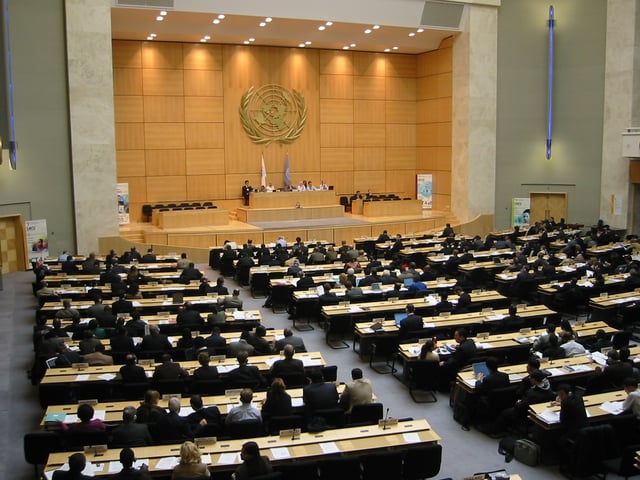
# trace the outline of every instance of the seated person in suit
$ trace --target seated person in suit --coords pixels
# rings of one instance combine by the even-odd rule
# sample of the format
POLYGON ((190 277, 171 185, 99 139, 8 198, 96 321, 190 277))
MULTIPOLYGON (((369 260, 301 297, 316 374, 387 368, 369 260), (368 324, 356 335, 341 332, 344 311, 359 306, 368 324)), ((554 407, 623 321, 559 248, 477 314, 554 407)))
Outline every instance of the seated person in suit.
POLYGON ((304 343, 302 337, 294 336, 292 330, 289 328, 285 328, 283 332, 284 338, 276 341, 274 350, 277 352, 282 351, 285 345, 292 345, 297 352, 306 352, 307 350, 304 343))
POLYGON ((153 380, 175 380, 187 378, 189 375, 187 371, 181 367, 179 363, 173 361, 170 354, 166 353, 162 355, 162 363, 155 368, 153 375, 153 380))
POLYGON ((224 284, 224 276, 223 278, 222 276, 217 278, 215 287, 211 287, 209 291, 211 292, 218 293, 219 296, 229 295, 229 293, 228 289, 224 284))
POLYGON ((325 383, 323 377, 322 372, 318 369, 314 369, 310 376, 312 383, 304 387, 303 392, 303 399, 305 407, 305 415, 312 416, 314 412, 318 410, 329 409, 337 407, 339 399, 335 383, 325 383))
POLYGON ((315 287, 315 283, 312 276, 306 276, 305 272, 301 270, 298 274, 298 281, 296 285, 296 290, 302 291, 311 288, 315 287))
POLYGON ((268 354, 273 353, 272 347, 268 341, 265 338, 267 330, 263 325, 256 325, 255 332, 250 335, 247 341, 253 346, 257 354, 268 354))
POLYGON ((440 301, 435 305, 435 309, 436 313, 451 312, 453 311, 453 305, 448 299, 448 294, 445 290, 440 293, 440 301))
POLYGON ((410 303, 406 305, 405 310, 408 316, 400 322, 399 333, 399 338, 402 339, 408 338, 410 332, 422 330, 423 326, 423 321, 421 316, 415 314, 415 308, 413 304, 410 303))
POLYGON ((139 311, 134 309, 131 313, 131 319, 124 324, 125 329, 130 337, 144 337, 146 329, 147 323, 141 319, 139 311))
POLYGON ((159 329, 156 325, 149 326, 149 335, 144 336, 142 341, 139 346, 140 352, 152 352, 167 351, 171 350, 172 346, 168 339, 167 335, 161 334, 159 329))
POLYGON ((99 419, 94 419, 94 410, 92 406, 88 404, 80 404, 77 409, 77 417, 79 422, 68 424, 60 421, 62 431, 72 431, 83 432, 101 430, 106 430, 106 425, 99 419))
POLYGON ((219 326, 214 326, 211 335, 205 338, 205 345, 209 348, 222 347, 226 347, 227 339, 221 336, 221 330, 219 326))
POLYGON ((194 411, 187 417, 187 421, 190 425, 194 435, 194 437, 205 436, 212 436, 211 433, 218 435, 222 427, 221 415, 217 406, 213 405, 206 407, 204 407, 201 395, 197 394, 192 394, 190 398, 190 406, 194 411))
POLYGON ((54 471, 52 478, 54 480, 90 480, 95 477, 85 475, 82 473, 86 466, 86 458, 84 454, 78 452, 70 455, 68 461, 69 469, 68 471, 58 470, 54 471))
POLYGON ((582 345, 575 340, 574 335, 568 332, 564 332, 561 336, 561 342, 560 346, 565 352, 565 356, 568 357, 580 356, 586 353, 586 350, 583 345, 582 345))
POLYGON ((363 377, 363 371, 359 368, 353 368, 351 372, 352 381, 346 384, 344 390, 339 399, 340 404, 347 407, 346 413, 350 414, 355 405, 362 405, 371 403, 373 399, 372 385, 370 380, 363 377))
POLYGON ((422 345, 419 357, 420 360, 435 361, 439 361, 439 356, 437 352, 435 352, 435 345, 433 340, 426 340, 422 345))
POLYGON ((235 388, 244 387, 257 388, 265 386, 266 382, 264 378, 257 367, 252 365, 248 365, 248 355, 247 351, 242 350, 236 356, 239 366, 235 369, 229 372, 228 377, 229 383, 235 388))
POLYGON ((274 378, 271 384, 271 387, 267 393, 265 401, 263 403, 261 411, 262 417, 264 421, 268 421, 271 417, 280 416, 287 416, 292 415, 292 403, 290 395, 286 391, 285 382, 280 378, 274 378))
POLYGON ((181 407, 180 399, 175 397, 171 397, 168 402, 168 413, 159 418, 155 425, 151 428, 154 438, 157 443, 174 443, 183 441, 194 437, 193 436, 190 426, 186 419, 179 415, 181 407))
POLYGON ((120 293, 117 301, 113 302, 111 306, 113 314, 117 316, 117 315, 125 313, 131 313, 134 309, 133 303, 126 299, 126 293, 120 293))
POLYGON ((194 266, 196 265, 192 262, 188 263, 188 267, 183 270, 180 276, 180 282, 187 284, 192 280, 199 280, 203 275, 201 271, 194 266))
POLYGON ((260 451, 257 443, 253 441, 249 441, 242 445, 241 456, 243 463, 237 468, 232 477, 235 480, 248 480, 252 478, 265 475, 270 473, 273 471, 268 457, 260 455, 260 451))
POLYGON ((351 301, 355 302, 362 301, 364 297, 363 289, 358 286, 354 286, 351 282, 347 281, 345 285, 346 290, 345 297, 351 301))
POLYGON ((210 366, 210 356, 208 352, 204 351, 198 354, 198 360, 200 367, 193 372, 193 376, 194 380, 207 380, 216 379, 220 376, 216 367, 217 366, 210 366))
POLYGON ((589 349, 592 352, 596 351, 600 352, 602 348, 610 347, 612 346, 611 337, 606 335, 604 329, 598 329, 596 332, 594 341, 591 345, 589 349))
POLYGON ((440 364, 445 370, 443 372, 443 379, 446 381, 454 380, 459 370, 467 364, 476 353, 476 346, 474 341, 467 337, 467 332, 465 328, 459 326, 454 333, 454 339, 457 345, 450 358, 445 361, 441 361, 440 364))
POLYGON ((120 462, 122 465, 122 470, 119 472, 109 477, 112 480, 151 480, 151 477, 148 471, 148 467, 145 463, 139 468, 134 467, 136 460, 134 452, 131 448, 126 447, 121 450, 119 457, 120 462))
POLYGON ((331 291, 331 286, 329 283, 325 283, 323 287, 325 292, 317 298, 319 302, 321 307, 327 305, 337 305, 339 302, 337 295, 331 291))
POLYGON ((239 310, 243 310, 243 300, 239 298, 240 290, 234 288, 232 295, 223 297, 221 302, 224 309, 228 309, 235 308, 239 310))
POLYGON ((628 411, 632 412, 636 416, 636 420, 640 420, 640 390, 638 390, 638 380, 632 377, 629 377, 623 381, 623 388, 627 395, 626 399, 624 401, 622 407, 624 411, 628 411))
POLYGON ((470 294, 464 291, 459 285, 454 288, 454 293, 459 296, 455 309, 455 313, 468 313, 471 307, 471 299, 470 294))
POLYGON ((144 396, 144 400, 140 404, 136 412, 136 420, 138 423, 155 424, 162 417, 166 414, 165 410, 159 406, 160 394, 157 390, 147 390, 144 396))
POLYGON ((588 393, 598 393, 606 391, 610 391, 622 387, 625 379, 633 376, 633 369, 630 364, 621 362, 619 352, 615 350, 610 350, 607 354, 606 366, 602 368, 597 365, 594 376, 591 377, 587 384, 588 393))
POLYGON ((181 307, 176 319, 176 324, 187 327, 199 327, 204 324, 204 320, 198 311, 195 309, 190 301, 186 301, 183 307, 181 307))
POLYGON ((147 377, 144 368, 138 365, 137 364, 137 359, 135 355, 130 353, 125 356, 125 363, 119 370, 119 376, 123 383, 142 382, 147 382, 147 377))
POLYGON ((557 394, 556 401, 551 403, 561 406, 560 415, 560 423, 562 434, 558 442, 560 447, 564 450, 567 450, 571 441, 575 438, 580 429, 588 426, 588 421, 584 402, 581 394, 577 392, 573 392, 568 384, 562 384, 557 387, 557 394))
POLYGON ((67 298, 62 300, 63 308, 57 311, 54 318, 61 319, 79 320, 80 318, 80 314, 77 309, 71 308, 71 299, 67 298))
POLYGON ((304 366, 301 360, 293 358, 295 351, 293 346, 289 344, 285 344, 283 349, 284 353, 284 359, 278 360, 274 362, 271 368, 270 375, 273 378, 283 375, 299 375, 304 376, 304 366))
POLYGON ((253 396, 253 391, 249 388, 243 388, 240 394, 241 405, 233 407, 228 413, 224 423, 228 424, 250 420, 257 420, 262 421, 261 412, 252 404, 253 396))
POLYGON ((565 350, 559 346, 559 339, 557 335, 550 335, 548 339, 548 344, 544 351, 542 352, 543 356, 547 357, 552 360, 555 359, 565 358, 566 354, 565 350))
POLYGON ((481 372, 477 374, 476 378, 475 391, 476 395, 480 396, 485 395, 494 389, 506 387, 510 385, 508 374, 498 371, 498 360, 494 357, 488 357, 486 360, 486 365, 489 373, 486 377, 481 372))
POLYGON ((152 445, 153 441, 147 425, 142 423, 136 423, 136 409, 132 406, 128 406, 123 409, 123 423, 112 430, 110 443, 112 447, 128 447, 152 445))

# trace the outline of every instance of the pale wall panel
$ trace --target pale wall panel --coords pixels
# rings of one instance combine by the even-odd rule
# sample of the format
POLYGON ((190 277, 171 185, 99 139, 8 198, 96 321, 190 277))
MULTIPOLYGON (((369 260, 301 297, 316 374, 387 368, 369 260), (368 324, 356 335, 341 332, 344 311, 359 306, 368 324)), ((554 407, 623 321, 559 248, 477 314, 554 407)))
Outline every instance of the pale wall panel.
POLYGON ((382 192, 386 191, 386 173, 383 169, 378 171, 366 171, 366 174, 359 174, 354 177, 354 189, 363 192, 370 190, 373 192, 382 192))
POLYGON ((186 176, 166 176, 150 177, 146 177, 147 183, 147 202, 184 201, 186 198, 186 176))
POLYGON ((417 102, 417 110, 419 113, 417 120, 418 123, 436 123, 451 122, 452 118, 452 112, 451 97, 447 97, 443 98, 431 99, 417 102))
POLYGON ((128 183, 129 187, 129 198, 131 203, 138 202, 147 202, 146 177, 118 177, 118 183, 128 183))
POLYGON ((116 159, 117 177, 131 177, 146 176, 145 157, 145 150, 118 150, 116 153, 116 159))
POLYGON ((356 124, 354 127, 354 146, 357 147, 380 146, 385 146, 385 124, 356 124))
POLYGON ((353 52, 337 51, 333 51, 321 50, 319 53, 319 70, 321 74, 344 75, 353 75, 354 71, 353 60, 353 52))
POLYGON ((344 239, 349 245, 353 245, 353 239, 355 238, 372 235, 371 230, 371 226, 365 225, 366 226, 348 227, 336 228, 335 233, 336 243, 340 243, 344 239))
POLYGON ((225 194, 225 180, 224 175, 190 175, 186 177, 187 181, 187 200, 193 201, 196 200, 204 200, 220 198, 224 198, 225 194))
POLYGON ((352 124, 323 124, 321 127, 321 148, 332 147, 354 147, 354 129, 352 124))
POLYGON ((320 75, 320 98, 352 99, 354 95, 354 78, 350 75, 320 75))
POLYGON ((419 56, 417 74, 420 77, 442 73, 451 72, 453 67, 452 50, 451 48, 445 48, 425 53, 419 56))
POLYGON ((222 123, 224 120, 224 101, 223 97, 188 97, 184 97, 185 122, 207 122, 222 123))
POLYGON ((407 77, 411 78, 416 76, 417 72, 417 68, 415 55, 401 55, 395 54, 387 56, 387 60, 386 75, 389 77, 407 77))
POLYGON ((116 123, 131 122, 143 122, 143 96, 126 96, 118 95, 114 97, 114 114, 116 123))
POLYGON ((415 198, 416 182, 415 175, 415 171, 400 171, 396 172, 390 171, 386 171, 386 192, 394 192, 402 198, 408 197, 415 198))
POLYGON ((393 146, 396 147, 416 147, 416 130, 415 125, 395 124, 386 124, 386 145, 389 147, 393 146))
POLYGON ((223 174, 225 170, 224 165, 224 149, 188 149, 186 152, 186 175, 193 175, 223 174))
POLYGON ((354 52, 353 63, 354 61, 354 75, 359 76, 365 76, 384 77, 386 73, 387 63, 386 59, 388 56, 384 54, 380 53, 354 52))
POLYGON ((192 149, 203 148, 224 148, 224 125, 221 123, 186 123, 185 128, 186 148, 192 149))
POLYGON ((354 166, 353 161, 353 148, 321 148, 321 160, 320 167, 323 172, 328 171, 334 172, 347 170, 352 171, 354 166))
POLYGON ((357 76, 354 79, 354 98, 358 99, 375 100, 385 100, 385 77, 357 76))
POLYGON ((183 64, 185 70, 222 70, 222 48, 220 45, 200 44, 182 44, 183 50, 183 64))
POLYGON ((415 148, 411 147, 386 147, 386 160, 385 169, 390 172, 392 172, 399 170, 415 170, 416 166, 416 157, 415 148))
POLYGON ((322 172, 323 178, 328 185, 333 185, 337 195, 352 195, 354 191, 353 180, 353 171, 338 171, 332 172, 326 171, 322 172))
POLYGON ((329 99, 322 99, 320 102, 320 123, 353 123, 354 119, 354 102, 351 100, 329 99))
POLYGON ((150 149, 185 149, 185 127, 183 123, 148 123, 144 125, 145 143, 145 148, 150 149))
POLYGON ((130 150, 145 149, 145 144, 144 125, 141 123, 119 123, 115 125, 115 144, 117 150, 130 150))
POLYGON ((416 168, 422 170, 428 169, 433 170, 446 170, 451 171, 451 147, 437 147, 420 147, 416 149, 416 153, 417 161, 416 168))
POLYGON ((122 68, 114 68, 113 74, 114 78, 114 95, 143 95, 142 80, 142 69, 122 68))
POLYGON ((386 119, 385 114, 385 102, 382 100, 354 100, 354 123, 384 123, 386 119))
POLYGON ((140 42, 117 40, 112 41, 112 61, 114 67, 131 68, 142 68, 141 46, 140 42))
POLYGON ((185 160, 185 150, 146 150, 145 160, 147 175, 152 176, 185 175, 186 171, 185 160))
POLYGON ((144 95, 183 95, 183 70, 144 69, 142 69, 142 73, 143 89, 144 95))
POLYGON ((385 101, 386 113, 386 119, 387 123, 406 124, 416 124, 416 103, 412 101, 385 101))
POLYGON ((360 170, 368 169, 373 170, 384 170, 385 166, 386 151, 384 147, 361 147, 359 148, 354 148, 354 171, 357 172, 360 170))
POLYGON ((396 100, 415 101, 416 97, 416 80, 413 78, 408 78, 388 77, 386 80, 386 100, 396 100))
POLYGON ((178 96, 144 96, 144 122, 184 122, 184 97, 178 96))
POLYGON ((143 68, 158 69, 183 69, 183 49, 181 43, 160 42, 150 41, 142 43, 142 62, 143 68))
POLYGON ((184 96, 223 96, 223 90, 222 71, 197 70, 184 70, 184 96))
POLYGON ((452 73, 450 72, 445 73, 418 78, 416 81, 416 95, 417 99, 428 99, 446 97, 452 97, 452 73))
POLYGON ((442 124, 421 124, 416 126, 417 136, 417 146, 451 146, 451 123, 444 123, 442 124))
POLYGON ((441 171, 435 171, 433 174, 433 189, 434 193, 441 194, 451 194, 451 172, 441 171))

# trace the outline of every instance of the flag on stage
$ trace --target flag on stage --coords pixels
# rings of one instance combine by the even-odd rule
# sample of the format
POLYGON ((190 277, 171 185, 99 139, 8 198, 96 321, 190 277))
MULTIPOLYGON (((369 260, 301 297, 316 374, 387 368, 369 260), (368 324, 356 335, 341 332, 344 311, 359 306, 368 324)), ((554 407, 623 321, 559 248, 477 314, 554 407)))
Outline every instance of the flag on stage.
POLYGON ((264 161, 264 157, 262 153, 261 156, 261 187, 266 187, 267 183, 266 180, 267 174, 264 161))
POLYGON ((285 158, 285 168, 284 179, 285 187, 289 185, 291 183, 290 176, 290 167, 288 151, 285 158))

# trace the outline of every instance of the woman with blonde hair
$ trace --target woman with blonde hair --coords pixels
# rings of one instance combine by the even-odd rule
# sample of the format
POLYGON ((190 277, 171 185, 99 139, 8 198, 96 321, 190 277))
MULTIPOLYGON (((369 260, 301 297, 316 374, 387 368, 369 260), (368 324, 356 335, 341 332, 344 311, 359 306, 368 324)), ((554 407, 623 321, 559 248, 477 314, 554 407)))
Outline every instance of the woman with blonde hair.
POLYGON ((201 455, 197 446, 192 441, 185 441, 180 448, 180 460, 178 465, 174 469, 171 478, 172 480, 193 478, 210 477, 210 473, 206 465, 201 462, 201 455))

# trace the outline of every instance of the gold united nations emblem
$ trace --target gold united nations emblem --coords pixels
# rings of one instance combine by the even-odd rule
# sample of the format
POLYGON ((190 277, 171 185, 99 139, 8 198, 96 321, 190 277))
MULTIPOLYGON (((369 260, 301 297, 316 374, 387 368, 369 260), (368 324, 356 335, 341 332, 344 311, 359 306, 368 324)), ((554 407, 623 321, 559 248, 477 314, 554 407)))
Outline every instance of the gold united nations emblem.
POLYGON ((274 141, 285 144, 291 143, 298 139, 302 133, 306 120, 307 110, 303 96, 295 89, 290 92, 281 86, 270 83, 255 90, 252 86, 242 97, 239 112, 242 125, 249 138, 256 144, 268 144, 274 141))

